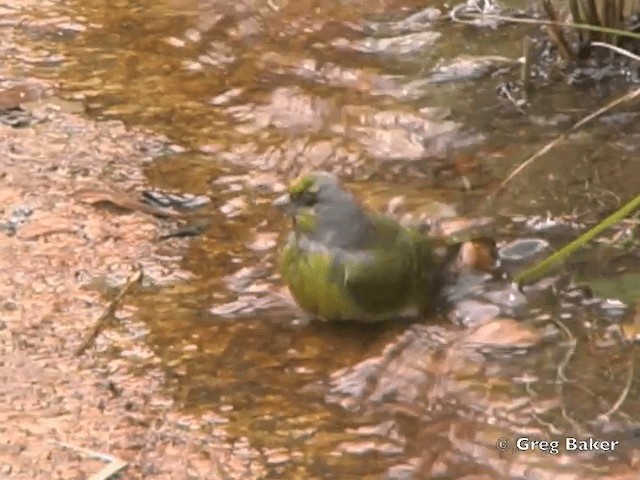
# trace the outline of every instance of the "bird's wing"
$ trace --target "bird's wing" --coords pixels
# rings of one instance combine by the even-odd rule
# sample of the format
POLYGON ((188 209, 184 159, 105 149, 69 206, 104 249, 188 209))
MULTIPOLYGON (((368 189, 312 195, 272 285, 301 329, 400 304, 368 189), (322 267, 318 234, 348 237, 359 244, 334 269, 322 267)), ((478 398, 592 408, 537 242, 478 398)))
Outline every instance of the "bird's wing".
POLYGON ((343 278, 345 290, 358 307, 372 314, 395 310, 404 306, 413 293, 414 268, 410 252, 392 251, 379 251, 363 259, 362 256, 344 263, 344 274, 343 278))

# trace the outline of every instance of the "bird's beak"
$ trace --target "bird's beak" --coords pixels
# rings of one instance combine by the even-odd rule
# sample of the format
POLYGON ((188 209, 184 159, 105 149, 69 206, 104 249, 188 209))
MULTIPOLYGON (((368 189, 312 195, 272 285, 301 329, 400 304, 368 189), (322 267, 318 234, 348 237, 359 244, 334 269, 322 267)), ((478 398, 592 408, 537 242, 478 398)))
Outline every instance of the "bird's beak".
POLYGON ((272 205, 277 208, 285 212, 289 213, 291 210, 292 204, 290 195, 287 193, 282 195, 273 201, 272 205))

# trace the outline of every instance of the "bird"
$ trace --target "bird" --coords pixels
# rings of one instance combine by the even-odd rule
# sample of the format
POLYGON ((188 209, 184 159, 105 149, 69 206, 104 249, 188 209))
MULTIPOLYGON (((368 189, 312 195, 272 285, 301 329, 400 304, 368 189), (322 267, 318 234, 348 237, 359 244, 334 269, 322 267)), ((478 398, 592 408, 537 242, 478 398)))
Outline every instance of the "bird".
POLYGON ((298 306, 314 318, 326 321, 374 322, 426 315, 432 310, 438 287, 438 263, 432 240, 415 228, 403 226, 391 217, 365 209, 350 191, 346 190, 334 174, 322 171, 316 171, 300 176, 290 184, 286 192, 274 201, 273 205, 281 210, 290 218, 292 229, 284 246, 280 252, 280 274, 298 306))

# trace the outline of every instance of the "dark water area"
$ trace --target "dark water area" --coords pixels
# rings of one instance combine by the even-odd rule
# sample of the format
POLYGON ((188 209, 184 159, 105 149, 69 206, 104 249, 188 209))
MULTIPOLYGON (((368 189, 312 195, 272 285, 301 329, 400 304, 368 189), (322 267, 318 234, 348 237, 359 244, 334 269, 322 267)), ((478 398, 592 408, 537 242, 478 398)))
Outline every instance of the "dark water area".
MULTIPOLYGON (((518 318, 527 328, 506 322, 495 332, 461 328, 440 317, 421 322, 367 326, 308 323, 296 308, 280 298, 281 284, 276 272, 277 247, 289 225, 271 207, 271 199, 299 172, 313 168, 335 171, 371 207, 385 212, 393 198, 404 196, 404 214, 487 216, 496 221, 494 233, 500 245, 529 236, 559 246, 639 192, 638 111, 609 113, 574 133, 516 178, 496 202, 486 202, 487 195, 515 166, 573 124, 624 91, 605 82, 574 85, 552 78, 540 83, 525 114, 498 100, 495 86, 518 77, 522 37, 535 30, 528 26, 477 27, 448 21, 444 1, 284 1, 164 0, 149 2, 83 0, 45 3, 28 11, 21 35, 42 46, 42 55, 15 65, 16 71, 58 82, 61 97, 81 101, 91 116, 148 127, 178 146, 149 166, 146 173, 154 188, 210 197, 211 226, 201 237, 158 244, 158 258, 179 255, 193 276, 181 283, 151 287, 131 299, 148 332, 144 339, 158 357, 171 391, 181 408, 203 419, 214 412, 240 455, 249 447, 260 452, 269 478, 474 478, 536 479, 612 478, 638 468, 639 437, 634 422, 640 415, 637 367, 632 368, 635 346, 620 340, 638 335, 640 270, 635 223, 626 223, 569 261, 569 274, 593 281, 596 292, 590 296, 560 274, 522 294, 508 284, 472 278, 457 296, 459 317, 474 319, 488 312, 503 319, 518 318), (514 439, 521 434, 543 440, 573 436, 620 440, 622 448, 610 455, 500 451, 494 446, 500 437, 514 439), (502 344, 499 356, 473 346, 502 344)), ((526 2, 504 2, 514 8, 524 8, 526 2)))

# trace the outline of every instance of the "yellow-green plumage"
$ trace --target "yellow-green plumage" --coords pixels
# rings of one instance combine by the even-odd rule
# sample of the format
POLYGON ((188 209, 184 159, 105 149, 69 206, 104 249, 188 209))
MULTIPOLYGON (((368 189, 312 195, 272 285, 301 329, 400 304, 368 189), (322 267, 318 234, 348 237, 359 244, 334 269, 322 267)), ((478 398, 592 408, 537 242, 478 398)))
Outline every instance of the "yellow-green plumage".
POLYGON ((359 313, 358 309, 345 294, 339 282, 330 280, 334 275, 332 271, 332 263, 326 254, 318 253, 307 254, 293 243, 286 246, 283 250, 281 262, 281 273, 298 305, 304 310, 316 316, 327 319, 352 318, 358 317, 359 313))
POLYGON ((281 206, 286 205, 293 221, 293 230, 282 252, 280 268, 281 274, 300 308, 315 316, 327 320, 375 321, 401 317, 408 313, 425 312, 431 307, 437 282, 436 265, 430 240, 416 230, 403 227, 390 218, 365 211, 355 202, 350 194, 341 188, 334 176, 321 172, 307 175, 292 185, 288 194, 277 201, 281 206))

